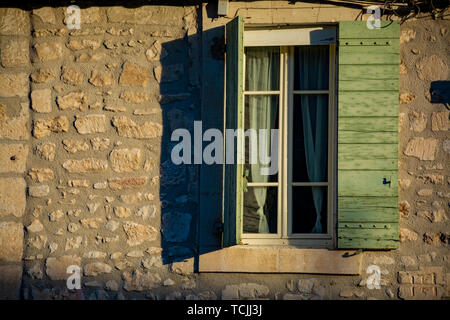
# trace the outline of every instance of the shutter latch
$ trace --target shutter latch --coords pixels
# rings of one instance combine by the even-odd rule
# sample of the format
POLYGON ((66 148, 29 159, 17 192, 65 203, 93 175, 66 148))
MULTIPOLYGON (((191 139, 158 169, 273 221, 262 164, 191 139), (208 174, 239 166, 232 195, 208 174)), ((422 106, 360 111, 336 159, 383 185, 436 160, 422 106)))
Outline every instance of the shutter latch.
POLYGON ((387 181, 387 179, 385 178, 383 178, 383 184, 386 185, 384 184, 389 184, 389 188, 391 185, 391 181, 387 181))

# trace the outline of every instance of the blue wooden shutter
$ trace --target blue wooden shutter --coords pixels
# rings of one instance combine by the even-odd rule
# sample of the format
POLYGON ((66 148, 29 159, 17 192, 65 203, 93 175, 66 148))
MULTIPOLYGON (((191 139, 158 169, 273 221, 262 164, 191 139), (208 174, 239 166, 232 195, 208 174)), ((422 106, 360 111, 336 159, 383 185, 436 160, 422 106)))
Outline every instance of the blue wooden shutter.
POLYGON ((337 231, 339 248, 393 249, 398 247, 398 127, 399 32, 400 28, 398 22, 382 22, 382 29, 368 29, 365 20, 356 22, 343 22, 339 23, 338 112, 338 222, 337 231))
MULTIPOLYGON (((225 64, 226 68, 225 129, 235 129, 243 128, 243 58, 244 53, 243 40, 243 31, 244 27, 243 18, 238 16, 226 25, 225 35, 226 47, 226 59, 225 64)), ((241 222, 242 188, 243 166, 236 163, 236 158, 234 164, 225 163, 224 182, 224 204, 223 219, 224 223, 223 246, 229 246, 239 244, 241 233, 241 222)), ((238 145, 237 139, 235 139, 234 146, 234 150, 228 150, 225 147, 225 159, 228 152, 236 152, 238 145)))

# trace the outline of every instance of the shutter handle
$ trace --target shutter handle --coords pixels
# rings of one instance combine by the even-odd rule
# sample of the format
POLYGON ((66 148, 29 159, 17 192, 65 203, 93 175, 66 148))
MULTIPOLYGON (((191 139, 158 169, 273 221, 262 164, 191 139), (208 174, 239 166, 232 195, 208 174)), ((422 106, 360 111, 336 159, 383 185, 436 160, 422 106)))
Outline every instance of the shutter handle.
POLYGON ((345 258, 358 255, 362 253, 364 251, 362 250, 364 249, 360 248, 358 249, 354 252, 355 253, 350 254, 347 252, 342 256, 345 258))
POLYGON ((385 178, 383 178, 383 184, 386 185, 384 184, 389 184, 389 188, 391 185, 391 181, 387 181, 387 179, 385 178))
POLYGON ((247 186, 248 182, 249 170, 247 169, 244 170, 243 181, 243 191, 246 192, 248 191, 247 186))

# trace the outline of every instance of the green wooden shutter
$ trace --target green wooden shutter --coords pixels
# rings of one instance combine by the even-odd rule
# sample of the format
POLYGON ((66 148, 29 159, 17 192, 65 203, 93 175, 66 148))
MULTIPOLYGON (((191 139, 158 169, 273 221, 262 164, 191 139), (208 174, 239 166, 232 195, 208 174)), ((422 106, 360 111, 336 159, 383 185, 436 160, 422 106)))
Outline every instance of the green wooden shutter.
MULTIPOLYGON (((244 27, 243 18, 238 16, 226 25, 225 35, 226 47, 226 59, 225 64, 226 68, 225 129, 235 129, 243 128, 243 58, 244 53, 243 40, 243 31, 244 27)), ((223 247, 239 244, 241 233, 241 216, 240 212, 242 201, 243 166, 238 164, 235 158, 235 164, 225 163, 224 182, 224 203, 223 220, 224 224, 223 247)), ((225 147, 225 159, 228 152, 232 152, 236 154, 239 147, 239 143, 236 138, 234 145, 234 150, 229 151, 225 147)), ((225 143, 227 144, 225 133, 225 143)))
POLYGON ((382 22, 382 29, 368 29, 364 20, 356 22, 340 22, 339 27, 338 139, 338 231, 338 248, 394 249, 398 247, 398 116, 399 36, 400 27, 398 23, 382 22))

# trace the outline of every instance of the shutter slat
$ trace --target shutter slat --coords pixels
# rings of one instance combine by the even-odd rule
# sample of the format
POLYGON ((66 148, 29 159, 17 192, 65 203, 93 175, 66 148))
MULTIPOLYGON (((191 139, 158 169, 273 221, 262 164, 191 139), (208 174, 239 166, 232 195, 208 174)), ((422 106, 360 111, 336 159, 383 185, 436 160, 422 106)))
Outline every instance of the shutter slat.
POLYGON ((339 98, 338 111, 339 119, 342 117, 348 117, 355 116, 359 117, 386 116, 391 116, 398 117, 398 103, 399 101, 398 92, 388 91, 369 91, 353 93, 354 92, 343 92, 339 91, 339 98))
POLYGON ((339 248, 354 248, 377 249, 394 249, 398 248, 398 237, 395 239, 387 239, 379 238, 375 239, 359 238, 348 238, 344 237, 340 238, 338 237, 339 248))
MULTIPOLYGON (((367 144, 351 145, 341 144, 340 146, 338 158, 339 162, 343 162, 351 160, 386 160, 397 159, 398 152, 398 148, 397 144, 367 144), (359 151, 355 154, 355 149, 359 151)), ((343 165, 346 163, 339 163, 343 165)))
POLYGON ((399 55, 390 53, 385 54, 374 52, 367 50, 367 52, 362 52, 356 48, 352 47, 350 52, 344 53, 345 55, 339 60, 340 64, 347 65, 349 64, 354 65, 366 65, 370 64, 379 65, 391 65, 395 66, 396 62, 398 63, 399 55))
MULTIPOLYGON (((351 54, 349 55, 356 54, 362 56, 370 54, 382 56, 399 56, 399 42, 396 40, 390 40, 390 45, 361 45, 357 44, 353 45, 348 45, 342 43, 340 43, 340 47, 339 52, 341 54, 351 54)), ((371 42, 373 40, 368 40, 371 42)))
POLYGON ((339 170, 393 170, 397 169, 398 165, 398 159, 375 159, 371 160, 355 159, 351 159, 349 160, 340 160, 338 167, 339 170))
MULTIPOLYGON (((398 220, 398 209, 396 208, 348 208, 342 207, 344 208, 339 208, 339 218, 344 221, 351 222, 365 223, 368 222, 385 222, 396 223, 398 220)), ((382 201, 378 197, 377 201, 382 201)))
POLYGON ((375 208, 395 208, 397 211, 398 205, 398 201, 397 196, 391 197, 386 197, 381 202, 379 197, 361 197, 351 196, 349 197, 341 196, 338 203, 338 210, 347 208, 350 209, 364 209, 371 210, 375 208))
POLYGON ((338 144, 352 144, 373 143, 375 144, 380 143, 384 143, 389 144, 398 143, 398 134, 394 132, 368 132, 346 131, 342 131, 338 130, 338 144))
POLYGON ((397 209, 398 205, 397 196, 380 198, 378 197, 357 197, 353 196, 349 197, 341 196, 338 203, 338 209, 348 208, 351 209, 365 209, 370 210, 374 208, 393 208, 397 209))
POLYGON ((339 41, 341 42, 345 39, 369 40, 374 39, 399 39, 400 25, 396 22, 385 21, 381 21, 381 29, 368 29, 366 21, 349 21, 347 22, 341 22, 339 26, 339 41))
POLYGON ((343 38, 341 37, 339 42, 340 50, 345 50, 345 48, 356 46, 359 47, 376 47, 387 48, 385 47, 395 48, 390 52, 398 52, 399 46, 398 37, 397 39, 389 38, 368 38, 370 39, 360 38, 356 39, 350 38, 343 38))
POLYGON ((365 20, 358 22, 343 22, 339 24, 338 140, 338 197, 337 201, 338 225, 338 248, 392 249, 398 247, 398 83, 399 57, 399 24, 395 22, 387 26, 389 22, 382 23, 386 28, 372 30, 367 28, 365 20))
POLYGON ((340 65, 339 74, 339 81, 368 80, 379 80, 383 79, 386 80, 395 79, 399 79, 398 69, 391 65, 340 65))
POLYGON ((362 92, 373 91, 380 91, 393 90, 398 91, 398 79, 376 79, 378 80, 368 79, 364 80, 358 79, 360 80, 342 80, 338 83, 340 83, 340 91, 358 91, 362 92))
POLYGON ((398 165, 398 161, 397 157, 398 153, 398 148, 397 144, 340 144, 338 156, 338 170, 397 170, 398 165), (358 152, 354 153, 356 149, 358 152))
POLYGON ((361 197, 359 196, 376 197, 393 197, 397 195, 398 191, 397 170, 389 171, 385 170, 381 171, 355 170, 339 170, 338 175, 338 196, 354 196, 361 197), (387 181, 391 181, 391 184, 383 184, 384 178, 387 181))
POLYGON ((398 223, 390 223, 388 228, 356 228, 358 227, 352 228, 343 228, 339 227, 338 229, 339 233, 338 237, 347 238, 353 238, 351 237, 362 239, 371 239, 375 240, 377 239, 394 240, 398 238, 398 223), (355 235, 357 232, 357 238, 355 235))
POLYGON ((369 132, 397 132, 398 124, 398 117, 351 117, 347 118, 342 116, 339 120, 339 130, 344 131, 369 132))

